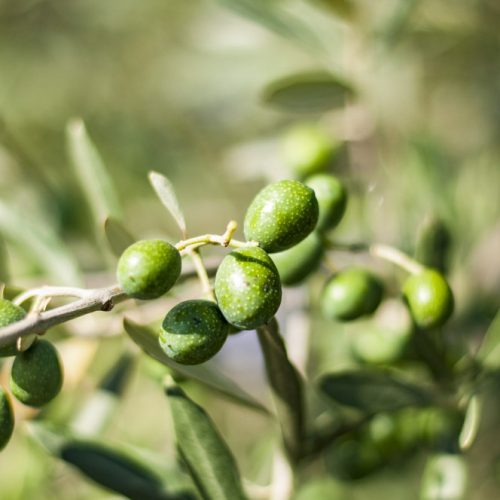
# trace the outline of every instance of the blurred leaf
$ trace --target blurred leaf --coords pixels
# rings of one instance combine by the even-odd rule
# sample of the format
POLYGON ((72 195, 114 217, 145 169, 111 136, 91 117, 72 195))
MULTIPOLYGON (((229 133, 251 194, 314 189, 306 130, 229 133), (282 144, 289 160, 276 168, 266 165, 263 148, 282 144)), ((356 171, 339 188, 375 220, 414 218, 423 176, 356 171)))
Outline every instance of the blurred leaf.
POLYGON ((9 283, 8 257, 7 250, 4 239, 0 235, 0 282, 5 283, 9 283))
POLYGON ((459 500, 465 497, 465 493, 467 481, 467 470, 465 461, 463 457, 459 455, 447 454, 438 454, 429 458, 426 465, 422 481, 421 500, 459 500))
POLYGON ((29 427, 30 435, 46 449, 46 451, 78 469, 81 473, 101 486, 123 495, 127 498, 139 500, 145 499, 158 500, 186 500, 196 498, 191 493, 185 490, 170 493, 156 471, 152 470, 148 464, 134 456, 93 441, 79 439, 72 435, 62 436, 60 432, 54 432, 43 425, 38 423, 31 423, 29 427))
POLYGON ((115 189, 113 182, 99 154, 87 132, 84 123, 79 119, 75 119, 68 123, 66 131, 67 145, 71 161, 91 209, 97 227, 99 227, 108 216, 113 216, 120 219, 121 213, 121 207, 115 189))
POLYGON ((110 248, 115 256, 120 257, 124 250, 129 246, 135 242, 135 239, 120 221, 112 217, 107 217, 104 223, 104 229, 107 241, 108 241, 110 248))
POLYGON ((319 383, 321 390, 337 403, 353 407, 369 414, 396 410, 400 408, 415 406, 420 407, 431 405, 433 401, 432 395, 422 388, 404 381, 399 380, 385 373, 360 370, 322 376, 319 383))
POLYGON ((182 233, 183 237, 185 237, 187 230, 184 215, 181 209, 172 183, 163 175, 153 171, 149 173, 149 179, 156 193, 163 204, 171 214, 182 233))
POLYGON ((240 15, 257 23, 275 33, 291 41, 297 42, 301 45, 310 50, 318 51, 323 49, 319 39, 316 35, 302 20, 288 12, 274 2, 274 3, 267 0, 217 0, 225 7, 234 11, 240 15))
POLYGON ((483 366, 485 368, 489 370, 496 370, 500 368, 500 309, 496 314, 484 337, 480 348, 477 354, 476 358, 483 366))
POLYGON ((175 372, 183 376, 196 381, 212 389, 236 402, 258 410, 264 413, 269 414, 268 410, 258 401, 242 389, 233 381, 207 364, 192 366, 182 365, 175 362, 168 357, 161 348, 158 342, 158 335, 150 328, 138 324, 126 318, 124 320, 124 329, 136 344, 144 350, 150 356, 175 372))
POLYGON ((419 227, 418 232, 415 257, 421 263, 429 267, 435 268, 446 273, 451 241, 451 235, 449 230, 445 223, 439 218, 435 216, 427 216, 419 227))
POLYGON ((135 366, 135 358, 129 353, 125 353, 115 362, 102 381, 99 386, 88 398, 71 422, 71 429, 80 435, 92 436, 100 434, 105 428, 110 421, 119 403, 120 398, 123 393, 135 366))
POLYGON ((283 339, 280 335, 277 320, 273 319, 268 325, 261 326, 257 330, 259 340, 265 363, 267 377, 275 400, 277 411, 285 445, 292 457, 299 457, 304 439, 303 391, 301 378, 296 369, 289 361, 283 339))
POLYGON ((239 474, 234 457, 207 414, 201 407, 188 398, 181 388, 169 382, 166 388, 166 393, 169 400, 177 441, 177 445, 181 455, 187 466, 189 471, 203 498, 222 500, 236 500, 245 498, 243 491, 239 474))
POLYGON ((473 396, 470 400, 466 410, 464 422, 459 437, 459 445, 461 450, 468 450, 474 442, 478 432, 481 419, 481 402, 478 396, 473 396))
POLYGON ((320 6, 324 7, 328 9, 335 14, 347 20, 351 20, 354 16, 355 12, 355 8, 354 3, 350 0, 312 0, 312 2, 320 6))
POLYGON ((318 71, 301 73, 289 76, 270 83, 264 90, 262 94, 262 98, 264 102, 280 109, 293 112, 324 112, 334 108, 341 107, 345 105, 346 98, 353 95, 353 90, 349 85, 332 75, 325 72, 318 71))
POLYGON ((58 285, 78 286, 82 282, 77 262, 69 252, 66 244, 62 241, 48 220, 45 225, 38 216, 31 217, 27 214, 14 209, 0 201, 0 233, 7 239, 15 243, 22 251, 26 251, 31 258, 35 258, 37 263, 51 278, 58 285))

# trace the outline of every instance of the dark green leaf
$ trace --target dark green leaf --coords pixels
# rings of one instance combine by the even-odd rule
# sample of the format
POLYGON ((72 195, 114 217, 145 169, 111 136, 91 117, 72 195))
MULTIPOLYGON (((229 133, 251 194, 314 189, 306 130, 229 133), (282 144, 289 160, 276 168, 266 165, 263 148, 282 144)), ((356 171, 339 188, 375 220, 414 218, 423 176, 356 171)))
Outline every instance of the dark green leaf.
POLYGON ((322 71, 296 74, 289 76, 271 83, 264 90, 262 96, 264 102, 283 110, 294 112, 310 112, 317 113, 344 106, 347 98, 353 95, 353 90, 349 85, 330 74, 322 71))
POLYGON ((261 326, 257 330, 259 340, 265 363, 267 377, 274 397, 285 445, 291 456, 296 458, 300 456, 302 444, 304 440, 303 390, 300 376, 295 368, 290 362, 288 358, 285 345, 279 333, 278 322, 274 319, 267 325, 261 326))
POLYGON ((444 222, 439 218, 435 216, 427 216, 419 228, 415 256, 418 261, 429 267, 435 268, 446 273, 451 241, 451 234, 444 222))
POLYGON ((243 491, 239 474, 235 460, 226 444, 218 432, 210 418, 203 409, 186 396, 182 389, 171 383, 167 383, 166 392, 170 404, 179 451, 187 466, 189 471, 203 498, 218 500, 236 500, 245 498, 243 491))
POLYGON ((496 370, 500 368, 500 309, 496 315, 493 321, 489 327, 485 335, 480 348, 477 354, 477 360, 481 362, 484 367, 489 370, 496 370))
POLYGON ((0 235, 0 281, 3 283, 8 283, 9 281, 8 257, 7 250, 4 239, 0 235))
POLYGON ((328 9, 335 14, 347 20, 351 20, 355 13, 355 8, 354 3, 350 0, 311 0, 316 4, 320 6, 324 7, 328 9))
POLYGON ((152 329, 137 324, 128 319, 124 319, 124 326, 125 330, 135 343, 145 351, 149 355, 178 374, 198 382, 239 403, 258 410, 265 413, 269 413, 267 409, 259 402, 254 398, 243 390, 237 384, 214 368, 210 366, 210 362, 194 366, 181 365, 171 360, 164 352, 159 345, 158 340, 158 335, 152 329))
POLYGON ((384 373, 360 370, 322 376, 319 384, 321 389, 325 393, 337 403, 356 408, 368 414, 395 410, 406 407, 423 407, 433 404, 433 397, 423 388, 398 379, 390 375, 384 373))
POLYGON ((464 459, 461 455, 445 454, 437 454, 430 457, 427 462, 422 479, 421 500, 458 500, 465 498, 465 494, 467 482, 467 467, 464 459))
POLYGON ((129 246, 135 242, 135 238, 131 234, 120 221, 112 217, 107 217, 104 223, 104 229, 107 241, 111 250, 115 256, 120 257, 124 250, 129 246))
POLYGON ((70 122, 67 127, 67 145, 71 161, 93 214, 96 225, 98 228, 109 215, 113 216, 120 219, 121 209, 113 182, 99 154, 87 132, 84 124, 81 120, 77 119, 70 122))

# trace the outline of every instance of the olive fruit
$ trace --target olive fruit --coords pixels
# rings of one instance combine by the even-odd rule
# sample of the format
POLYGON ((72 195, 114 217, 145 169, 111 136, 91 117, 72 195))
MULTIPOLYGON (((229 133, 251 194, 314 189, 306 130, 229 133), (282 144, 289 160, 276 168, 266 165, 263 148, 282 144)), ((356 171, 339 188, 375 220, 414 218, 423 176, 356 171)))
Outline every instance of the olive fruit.
POLYGON ((4 448, 10 439, 14 428, 14 416, 11 401, 9 395, 0 386, 0 451, 4 448))
POLYGON ((323 171, 328 167, 338 146, 329 135, 314 125, 302 124, 291 129, 284 138, 283 147, 283 155, 285 164, 299 177, 302 178, 315 173, 323 171))
POLYGON ((53 399, 59 392, 62 386, 63 376, 62 368, 58 354, 54 346, 48 341, 41 339, 37 339, 33 345, 27 350, 16 355, 12 368, 10 380, 10 385, 12 393, 18 400, 27 405, 35 407, 41 407, 53 399))
POLYGON ((119 260, 117 270, 118 283, 129 296, 138 299, 153 299, 161 296, 173 287, 181 272, 181 257, 179 251, 166 241, 153 239, 139 241, 131 245, 124 251, 119 260))
POLYGON ((168 356, 178 363, 192 365, 203 363, 214 356, 222 347, 229 333, 229 324, 222 314, 218 306, 214 302, 206 300, 188 300, 178 304, 168 312, 162 324, 159 340, 161 347, 168 356))
MULTIPOLYGON (((26 314, 25 310, 21 307, 16 305, 8 300, 4 299, 0 299, 0 327, 4 327, 10 324, 18 321, 24 318, 26 314)), ((14 356, 17 353, 16 342, 10 344, 0 348, 0 357, 14 356)))
POLYGON ((224 257, 217 271, 215 279, 215 293, 219 307, 228 322, 243 329, 253 329, 271 320, 278 309, 281 302, 282 292, 279 274, 275 265, 267 253, 261 247, 244 247, 235 250, 224 257))
POLYGON ((326 318, 344 321, 349 321, 373 313, 380 303, 383 295, 383 287, 380 281, 373 274, 366 270, 359 268, 349 268, 334 275, 327 283, 322 293, 321 302, 322 312, 326 318))
POLYGON ((332 229, 339 223, 345 213, 347 202, 347 192, 342 182, 337 177, 327 174, 317 174, 306 179, 305 183, 314 190, 319 206, 319 216, 316 228, 318 230, 324 231, 332 229))
POLYGON ((317 232, 313 232, 302 241, 293 247, 285 251, 273 254, 271 257, 277 268, 283 285, 288 286, 296 285, 300 283, 319 267, 324 251, 323 243, 317 232))
POLYGON ((312 232, 317 223, 319 211, 318 204, 313 190, 301 182, 293 180, 284 180, 269 185, 258 193, 247 210, 244 223, 244 231, 247 241, 256 241, 265 251, 270 253, 283 251, 297 244, 312 232))
POLYGON ((443 325, 453 312, 454 304, 454 300, 452 292, 446 280, 442 274, 436 270, 425 267, 424 271, 409 276, 403 286, 403 295, 407 303, 414 321, 417 326, 423 329, 427 329, 437 327, 443 325))

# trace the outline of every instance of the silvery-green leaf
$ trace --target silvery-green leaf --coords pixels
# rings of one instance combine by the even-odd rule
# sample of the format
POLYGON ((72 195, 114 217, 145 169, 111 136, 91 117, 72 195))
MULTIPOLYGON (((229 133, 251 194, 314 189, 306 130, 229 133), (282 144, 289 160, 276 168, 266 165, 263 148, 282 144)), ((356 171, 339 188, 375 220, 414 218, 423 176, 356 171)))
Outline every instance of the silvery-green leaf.
POLYGON ((112 217, 107 217, 104 223, 104 229, 106 238, 111 250, 115 256, 120 257, 125 249, 136 241, 135 239, 120 221, 112 217))
POLYGON ((477 354, 477 360, 481 362, 484 368, 491 370, 496 370, 500 368, 500 309, 488 328, 484 337, 480 348, 477 354))

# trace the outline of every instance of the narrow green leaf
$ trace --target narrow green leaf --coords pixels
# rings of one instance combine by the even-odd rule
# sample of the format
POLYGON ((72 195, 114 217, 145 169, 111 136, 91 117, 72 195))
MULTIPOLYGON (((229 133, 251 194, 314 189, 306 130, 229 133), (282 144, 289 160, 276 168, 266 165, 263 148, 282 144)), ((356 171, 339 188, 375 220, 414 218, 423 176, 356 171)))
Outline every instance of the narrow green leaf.
POLYGON ((477 360, 482 363, 483 367, 489 370, 495 370, 500 368, 500 310, 499 310, 489 327, 484 337, 480 348, 477 354, 477 360))
POLYGON ((68 123, 66 131, 67 145, 72 165, 79 180, 93 214, 94 220, 98 228, 109 215, 120 218, 121 214, 121 207, 114 186, 113 182, 99 154, 87 132, 84 123, 79 119, 75 119, 68 123))
POLYGON ((186 225, 184 215, 181 209, 172 183, 162 174, 153 171, 149 173, 149 180, 160 200, 170 213, 181 231, 182 235, 186 236, 186 225))
POLYGON ((420 387, 398 379, 388 374, 371 371, 360 370, 326 375, 321 378, 319 383, 320 389, 337 403, 356 408, 368 414, 392 411, 406 407, 423 407, 431 405, 433 401, 432 395, 420 387))
POLYGON ((182 489, 168 488, 157 471, 144 460, 133 454, 119 450, 95 441, 79 439, 70 434, 63 435, 59 430, 55 432, 40 423, 30 423, 29 428, 31 437, 40 444, 51 454, 61 459, 78 470, 85 476, 103 487, 132 499, 141 500, 146 498, 153 500, 186 500, 195 498, 193 494, 183 486, 182 489))
POLYGON ((328 9, 335 14, 347 20, 351 20, 354 18, 356 11, 354 3, 350 0, 311 0, 316 4, 320 6, 324 7, 328 9))
POLYGON ((7 250, 4 239, 0 235, 0 281, 4 283, 8 283, 9 281, 8 257, 7 250))
POLYGON ((150 356, 175 372, 183 376, 196 381, 225 396, 238 403, 268 414, 269 412, 260 402, 247 393, 234 382, 211 366, 210 362, 194 366, 181 365, 171 360, 164 352, 159 345, 158 340, 158 335, 150 328, 138 324, 126 318, 124 320, 124 328, 133 341, 150 356))
POLYGON ((283 437, 284 443, 291 457, 299 458, 304 438, 303 393, 302 381, 296 369, 289 361, 283 340, 279 333, 278 322, 274 319, 267 325, 262 326, 257 329, 259 341, 264 359, 267 377, 273 394, 283 437))
POLYGON ((297 42, 306 49, 317 51, 324 51, 324 47, 321 45, 320 40, 312 30, 298 18, 275 3, 264 0, 218 0, 223 6, 252 21, 268 29, 272 32, 280 36, 293 42, 297 42))
POLYGON ((467 467, 464 459, 461 455, 445 454, 437 454, 432 456, 428 459, 422 479, 421 500, 459 500, 465 498, 467 482, 467 467))
POLYGON ((427 266, 438 269, 443 272, 446 272, 448 266, 449 254, 451 243, 451 235, 449 230, 445 223, 439 217, 435 216, 429 215, 423 221, 419 227, 416 246, 415 257, 418 261, 427 266))
POLYGON ((481 401, 479 396, 475 395, 470 400, 466 411, 463 425, 459 437, 459 446, 462 451, 469 449, 474 442, 478 432, 481 421, 481 401))
POLYGON ((111 250, 115 256, 120 257, 125 249, 136 241, 135 239, 119 220, 112 217, 107 217, 104 223, 104 230, 107 241, 111 250))
POLYGON ((308 113, 318 113, 327 111, 331 109, 341 107, 345 105, 346 99, 354 94, 352 89, 349 85, 332 75, 322 71, 309 72, 292 75, 270 83, 262 92, 262 99, 266 103, 282 110, 299 113, 303 112, 308 113))
POLYGON ((218 500, 236 500, 245 498, 236 462, 227 445, 218 432, 210 418, 202 408, 187 397, 183 390, 173 383, 167 383, 166 392, 170 405, 179 451, 187 466, 189 471, 203 498, 218 500))
POLYGON ((38 265, 44 269, 54 283, 59 285, 78 286, 82 282, 77 262, 69 252, 66 245, 60 238, 49 222, 45 223, 39 216, 27 214, 0 201, 0 234, 19 248, 21 252, 26 252, 28 257, 35 258, 38 265))

